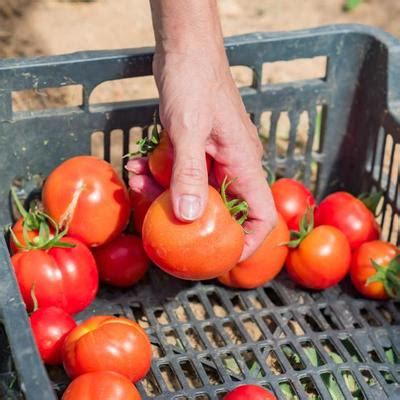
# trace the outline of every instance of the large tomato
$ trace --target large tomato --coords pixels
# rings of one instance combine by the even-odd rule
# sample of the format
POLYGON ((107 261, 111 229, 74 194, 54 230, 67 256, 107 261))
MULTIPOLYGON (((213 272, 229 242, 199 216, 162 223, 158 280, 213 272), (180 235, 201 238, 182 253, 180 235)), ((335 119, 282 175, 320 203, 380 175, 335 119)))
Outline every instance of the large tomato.
POLYGON ((389 298, 385 285, 390 289, 392 287, 396 294, 398 293, 399 285, 396 283, 400 277, 400 272, 391 266, 395 259, 400 253, 399 249, 390 243, 376 240, 375 241, 367 242, 361 245, 353 254, 350 272, 351 279, 356 289, 362 294, 367 297, 377 299, 385 299, 389 298), (378 271, 372 263, 372 260, 380 267, 378 271), (375 277, 379 279, 369 283, 368 280, 375 277), (391 285, 394 279, 394 287, 391 285))
POLYGON ((333 286, 343 279, 349 270, 351 258, 351 250, 346 236, 336 228, 331 226, 324 225, 315 228, 306 236, 302 240, 296 248, 289 249, 289 253, 286 262, 287 271, 293 280, 304 287, 312 289, 324 289, 333 286))
POLYGON ((30 318, 30 322, 34 337, 40 354, 44 363, 51 365, 57 365, 62 363, 61 350, 64 340, 67 335, 72 329, 76 327, 76 324, 73 318, 63 310, 57 307, 49 307, 45 308, 40 308, 31 314, 30 318))
POLYGON ((217 190, 209 186, 208 191, 208 203, 202 216, 194 222, 182 222, 175 218, 172 206, 170 190, 163 192, 153 203, 146 214, 143 226, 142 237, 145 250, 154 263, 169 274, 179 278, 193 280, 209 279, 217 277, 223 274, 233 267, 239 260, 244 244, 244 232, 242 228, 232 217, 217 190))
POLYGON ((43 203, 46 211, 56 222, 63 226, 67 226, 69 235, 76 238, 89 246, 97 246, 111 240, 119 234, 126 227, 130 213, 130 205, 128 192, 123 182, 109 163, 91 156, 77 156, 62 163, 48 177, 43 188, 43 203))
POLYGON ((100 280, 109 284, 121 287, 127 287, 132 285, 139 281, 145 274, 149 266, 149 260, 143 248, 141 239, 133 235, 122 234, 110 242, 93 250, 99 272, 100 280))
MULTIPOLYGON (((159 143, 157 145, 148 155, 148 160, 149 168, 153 176, 158 183, 165 188, 169 187, 172 175, 173 166, 174 158, 173 148, 167 133, 163 130, 160 135, 159 143)), ((211 158, 206 154, 206 160, 208 171, 210 168, 211 162, 211 158)))
POLYGON ((236 388, 227 394, 224 398, 224 400, 276 400, 276 397, 272 393, 265 389, 259 386, 247 384, 248 385, 243 385, 236 388))
POLYGON ((141 400, 141 396, 133 384, 124 376, 115 372, 109 371, 99 371, 84 374, 75 379, 67 388, 63 395, 62 400, 141 400))
POLYGON ((278 180, 271 185, 271 190, 277 210, 282 216, 286 222, 290 230, 298 230, 301 218, 303 217, 309 207, 312 207, 315 203, 313 196, 310 190, 304 186, 301 182, 288 178, 283 178, 278 180))
POLYGON ((130 198, 131 206, 133 210, 133 224, 136 232, 141 236, 143 223, 146 214, 148 210, 154 199, 149 197, 143 192, 139 193, 132 191, 130 193, 130 198))
POLYGON ((290 233, 286 224, 282 216, 278 212, 278 217, 277 224, 264 240, 260 247, 247 259, 239 263, 232 269, 218 278, 220 282, 231 287, 249 289, 258 287, 273 279, 281 270, 284 264, 288 251, 286 244, 290 239, 290 233))
POLYGON ((315 220, 316 226, 321 225, 330 225, 335 227, 342 231, 348 238, 352 251, 365 242, 378 239, 380 232, 379 226, 375 220, 373 213, 358 199, 346 192, 337 192, 328 196, 320 203, 315 212, 315 220))
POLYGON ((98 287, 98 274, 95 260, 89 249, 76 239, 65 237, 61 241, 75 246, 71 248, 54 247, 48 250, 32 250, 15 254, 11 259, 22 296, 29 312, 33 309, 32 290, 33 288, 39 307, 57 306, 71 314, 77 313, 89 305, 95 297, 98 287))
POLYGON ((120 373, 135 382, 145 376, 149 370, 151 362, 151 344, 145 331, 136 323, 128 319, 109 316, 95 316, 90 318, 77 327, 69 334, 64 342, 63 351, 63 364, 68 375, 73 378, 88 372, 103 371, 109 370, 120 373))

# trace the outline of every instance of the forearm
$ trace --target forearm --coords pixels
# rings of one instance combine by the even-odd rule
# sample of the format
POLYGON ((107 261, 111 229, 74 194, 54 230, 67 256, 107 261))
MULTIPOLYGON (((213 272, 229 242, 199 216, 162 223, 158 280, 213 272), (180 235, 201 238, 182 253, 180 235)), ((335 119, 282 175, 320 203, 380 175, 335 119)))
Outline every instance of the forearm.
POLYGON ((216 0, 150 0, 156 44, 156 52, 175 53, 184 53, 200 51, 203 49, 207 49, 208 54, 214 52, 218 53, 223 52, 223 40, 216 0))

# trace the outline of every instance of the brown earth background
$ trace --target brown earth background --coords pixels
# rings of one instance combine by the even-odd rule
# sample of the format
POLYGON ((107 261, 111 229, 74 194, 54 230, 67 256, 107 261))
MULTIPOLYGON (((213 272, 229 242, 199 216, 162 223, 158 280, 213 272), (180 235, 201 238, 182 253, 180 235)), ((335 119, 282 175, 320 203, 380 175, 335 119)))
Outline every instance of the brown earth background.
MULTIPOLYGON (((148 0, 0 0, 0 57, 18 57, 61 54, 83 50, 115 49, 153 45, 154 41, 151 24, 151 18, 148 0)), ((224 34, 231 35, 257 31, 279 31, 306 28, 335 23, 359 23, 372 25, 382 28, 396 36, 400 36, 400 2, 395 0, 365 0, 351 12, 343 12, 344 0, 278 0, 219 0, 219 5, 224 34)), ((135 79, 130 82, 115 82, 97 90, 92 99, 93 102, 133 99, 156 96, 156 89, 151 77, 135 79)), ((71 88, 58 92, 24 93, 14 96, 14 109, 42 108, 52 103, 77 105, 81 95, 71 88)), ((279 65, 269 70, 268 81, 294 80, 318 75, 324 66, 317 61, 301 65, 293 65, 281 69, 279 65)), ((236 81, 244 85, 249 77, 245 70, 238 68, 233 71, 236 81)))

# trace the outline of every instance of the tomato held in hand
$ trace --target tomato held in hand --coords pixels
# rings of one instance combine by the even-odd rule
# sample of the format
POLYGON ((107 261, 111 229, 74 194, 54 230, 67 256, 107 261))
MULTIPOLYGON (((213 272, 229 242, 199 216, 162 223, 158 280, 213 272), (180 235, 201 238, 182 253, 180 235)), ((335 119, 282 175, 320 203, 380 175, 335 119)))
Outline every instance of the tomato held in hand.
POLYGON ((149 266, 149 260, 143 248, 141 239, 132 235, 122 234, 110 242, 102 246, 93 249, 93 253, 95 257, 99 272, 100 280, 106 283, 120 287, 128 287, 138 282, 145 274, 149 266))
POLYGON ((62 163, 48 177, 43 188, 43 203, 46 211, 59 225, 68 227, 68 234, 90 246, 97 246, 103 244, 117 236, 127 225, 130 213, 130 206, 128 192, 123 182, 109 163, 92 156, 77 156, 62 163))
POLYGON ((63 364, 68 375, 73 379, 87 372, 104 371, 108 370, 120 373, 135 382, 144 377, 149 370, 152 356, 151 345, 146 332, 136 323, 128 319, 109 316, 93 316, 71 331, 64 342, 63 351, 63 364))
POLYGON ((335 285, 343 279, 349 270, 351 258, 351 250, 346 236, 336 228, 331 226, 324 225, 312 229, 300 242, 297 247, 289 249, 289 253, 286 262, 287 271, 292 279, 299 284, 310 289, 324 289, 335 285))
POLYGON ((144 219, 146 214, 154 199, 147 197, 145 193, 141 192, 142 193, 138 193, 131 190, 130 195, 130 199, 131 207, 133 210, 133 224, 136 232, 140 235, 142 234, 142 228, 144 219))
POLYGON ((124 376, 115 372, 109 371, 98 371, 84 374, 75 379, 67 388, 62 397, 62 400, 141 400, 141 396, 133 384, 124 376))
POLYGON ((273 279, 282 270, 288 251, 287 243, 290 241, 290 233, 286 224, 282 217, 278 212, 278 217, 277 224, 264 240, 260 247, 256 251, 256 252, 247 259, 239 263, 232 269, 218 278, 220 282, 230 287, 249 289, 258 287, 273 279))
MULTIPOLYGON (((152 135, 149 139, 140 141, 142 148, 141 153, 148 155, 148 162, 149 168, 155 180, 164 188, 169 188, 173 170, 174 156, 173 148, 168 135, 165 130, 159 134, 155 131, 153 131, 152 135)), ((206 154, 207 169, 210 170, 211 160, 210 156, 206 154)))
POLYGON ((276 397, 272 393, 265 389, 259 386, 253 385, 243 385, 236 388, 229 393, 224 397, 224 400, 276 400, 276 397))
POLYGON ((239 260, 244 244, 244 230, 233 218, 217 190, 209 186, 208 191, 208 202, 202 217, 192 222, 182 222, 176 219, 173 211, 170 191, 168 190, 161 194, 153 203, 149 209, 144 220, 142 236, 145 250, 154 263, 166 272, 178 278, 192 280, 211 279, 222 275, 234 266, 239 260))
POLYGON ((40 308, 31 314, 30 319, 30 323, 37 346, 42 359, 47 365, 57 365, 62 363, 61 352, 62 346, 66 336, 72 329, 76 327, 76 324, 73 318, 63 310, 57 307, 48 307, 46 308, 40 308))
POLYGON ((315 212, 315 220, 316 226, 323 225, 330 225, 335 227, 342 231, 348 239, 352 250, 356 249, 363 243, 369 241, 379 239, 380 230, 379 226, 375 220, 373 213, 365 206, 363 202, 346 192, 337 192, 328 196, 320 203, 315 212))
POLYGON ((304 186, 301 182, 288 178, 283 178, 278 180, 271 185, 271 190, 277 210, 282 216, 286 222, 290 230, 298 230, 301 218, 304 216, 308 208, 313 206, 315 203, 313 196, 310 190, 304 186))
POLYGON ((353 254, 350 271, 350 275, 352 282, 357 290, 362 294, 367 297, 375 299, 388 299, 389 295, 395 297, 400 294, 398 282, 400 278, 400 260, 399 258, 400 250, 390 243, 377 240, 362 244, 353 254), (373 261, 376 267, 375 268, 372 262, 373 261))
POLYGON ((55 247, 48 250, 31 250, 15 254, 11 259, 22 296, 28 311, 33 310, 33 303, 31 293, 33 288, 40 308, 56 306, 71 314, 81 311, 93 301, 98 288, 98 274, 95 260, 89 249, 76 239, 65 237, 59 241, 75 245, 71 248, 55 247))

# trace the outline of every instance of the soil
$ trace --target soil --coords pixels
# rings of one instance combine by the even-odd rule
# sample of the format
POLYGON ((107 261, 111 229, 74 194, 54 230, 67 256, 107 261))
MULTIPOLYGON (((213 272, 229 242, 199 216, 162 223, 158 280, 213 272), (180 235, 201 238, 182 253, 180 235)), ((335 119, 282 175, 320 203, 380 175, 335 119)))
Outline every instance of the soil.
MULTIPOLYGON (((13 57, 60 54, 78 51, 150 46, 154 44, 148 0, 10 0, 0 0, 0 57, 13 57)), ((344 12, 342 8, 345 0, 305 0, 301 2, 290 0, 219 0, 221 19, 225 36, 257 31, 279 31, 306 28, 334 23, 359 23, 368 24, 382 28, 395 35, 400 37, 400 2, 393 0, 366 0, 352 12, 344 12)), ((151 77, 136 78, 130 82, 115 82, 98 88, 93 95, 92 102, 133 99, 156 96, 156 88, 151 77)), ((62 92, 52 93, 48 91, 39 94, 24 93, 14 96, 14 107, 18 109, 43 108, 49 103, 75 105, 79 94, 68 88, 62 92)), ((311 64, 287 66, 276 65, 268 69, 267 81, 291 80, 320 74, 324 67, 321 60, 316 60, 311 64)), ((238 68, 233 71, 237 84, 244 84, 249 80, 248 71, 238 68)))

